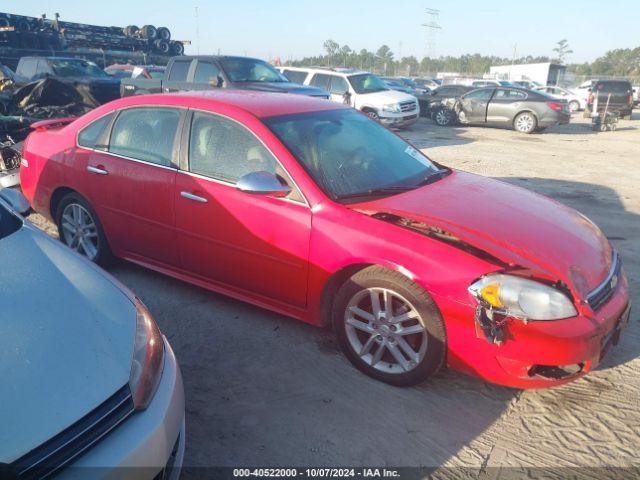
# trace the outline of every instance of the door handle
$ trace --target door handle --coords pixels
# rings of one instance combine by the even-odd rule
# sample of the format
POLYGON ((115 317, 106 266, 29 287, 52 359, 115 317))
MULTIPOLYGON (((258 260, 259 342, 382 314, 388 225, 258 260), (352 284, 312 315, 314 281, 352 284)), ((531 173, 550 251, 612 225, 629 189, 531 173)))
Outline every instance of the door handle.
POLYGON ((101 175, 108 175, 108 171, 106 169, 98 167, 92 166, 87 166, 87 169, 89 172, 101 175))
POLYGON ((206 198, 198 196, 188 192, 182 190, 181 195, 181 196, 190 200, 195 201, 201 203, 208 203, 208 201, 206 198))

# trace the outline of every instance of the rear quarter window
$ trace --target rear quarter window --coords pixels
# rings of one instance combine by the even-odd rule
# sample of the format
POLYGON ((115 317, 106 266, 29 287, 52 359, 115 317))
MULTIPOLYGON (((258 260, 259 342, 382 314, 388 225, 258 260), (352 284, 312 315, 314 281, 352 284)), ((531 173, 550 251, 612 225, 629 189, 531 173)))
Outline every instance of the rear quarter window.
POLYGON ((169 73, 168 80, 171 81, 186 81, 191 61, 176 61, 171 68, 169 73))
POLYGON ((99 145, 100 138, 113 117, 114 113, 110 113, 96 120, 81 130, 78 135, 78 146, 91 149, 106 145, 99 145))

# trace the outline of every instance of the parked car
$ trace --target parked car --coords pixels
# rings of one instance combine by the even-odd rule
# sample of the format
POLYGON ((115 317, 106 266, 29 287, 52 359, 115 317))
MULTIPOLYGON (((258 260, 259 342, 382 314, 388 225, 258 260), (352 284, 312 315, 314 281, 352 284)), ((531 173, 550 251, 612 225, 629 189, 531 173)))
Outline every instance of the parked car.
POLYGON ((430 90, 434 90, 442 85, 442 80, 433 78, 428 78, 414 77, 413 80, 415 83, 425 88, 429 88, 430 90))
POLYGON ((209 90, 221 88, 298 94, 319 97, 326 99, 329 97, 328 91, 291 82, 270 64, 262 60, 244 57, 228 56, 181 56, 172 58, 169 62, 162 78, 158 79, 135 78, 122 80, 121 97, 153 93, 163 93, 192 90, 209 90))
POLYGON ((457 106, 458 118, 461 123, 483 126, 505 126, 513 128, 517 131, 529 134, 537 131, 541 131, 550 126, 569 123, 571 116, 567 102, 563 100, 556 99, 543 93, 519 88, 499 88, 489 87, 472 91, 462 96, 457 106))
POLYGON ((405 77, 381 77, 390 89, 407 93, 417 98, 422 116, 426 116, 427 105, 429 101, 431 90, 427 88, 418 85, 410 79, 405 77))
POLYGON ((458 100, 467 92, 474 90, 471 86, 450 84, 442 86, 434 90, 430 96, 426 108, 426 114, 432 118, 439 126, 446 126, 452 124, 456 118, 454 108, 458 100))
POLYGON ((632 86, 629 81, 619 80, 598 80, 592 87, 585 111, 585 116, 590 116, 595 112, 601 113, 606 109, 610 112, 618 112, 622 118, 630 119, 632 114, 634 103, 632 86))
POLYGON ((518 80, 520 81, 515 81, 511 82, 514 86, 522 88, 534 90, 539 87, 544 87, 544 85, 538 82, 534 81, 522 80, 518 80))
MULTIPOLYGON (((3 479, 42 479, 61 474, 62 478, 83 476, 88 471, 93 478, 125 478, 128 469, 134 470, 135 478, 153 479, 157 478, 178 479, 182 465, 185 442, 185 410, 182 377, 173 351, 144 304, 120 283, 88 261, 39 230, 21 216, 29 211, 29 204, 18 190, 4 189, 0 191, 0 256, 3 306, 0 315, 0 350, 2 354, 0 365, 2 407, 0 411, 0 475, 3 479)), ((87 220, 96 214, 86 205, 81 207, 76 196, 68 196, 61 205, 64 237, 71 240, 70 232, 75 231, 71 244, 87 245, 91 234, 96 234, 100 226, 87 220)))
POLYGON ((134 78, 157 79, 163 78, 166 67, 154 65, 143 65, 121 64, 115 64, 105 68, 105 72, 112 77, 123 79, 124 78, 134 78))
POLYGON ((515 86, 511 82, 503 80, 492 80, 483 80, 473 81, 471 85, 475 88, 480 88, 492 86, 498 87, 502 86, 503 87, 510 87, 515 86))
POLYGON ((313 85, 329 91, 331 100, 340 103, 349 105, 361 111, 370 117, 386 126, 398 128, 405 128, 416 122, 420 113, 419 103, 415 96, 399 91, 392 90, 378 77, 368 72, 342 68, 331 69, 321 68, 282 67, 281 72, 289 78, 295 78, 307 85, 313 85))
POLYGON ((411 385, 426 379, 445 365, 500 383, 520 388, 552 386, 572 380, 595 368, 628 319, 629 288, 618 256, 603 233, 580 213, 524 189, 439 165, 390 130, 347 106, 296 95, 219 91, 126 98, 98 108, 64 127, 38 128, 26 139, 21 186, 34 209, 57 223, 63 242, 101 263, 111 254, 189 282, 319 326, 332 324, 343 352, 354 365, 372 377, 396 385, 411 385), (67 223, 64 211, 84 208, 84 222, 95 226, 91 236, 67 223), (78 246, 91 241, 90 249, 78 246))
POLYGON ((584 98, 567 89, 557 86, 544 86, 540 87, 537 87, 533 90, 545 93, 555 98, 565 100, 568 102, 569 110, 573 113, 586 108, 587 102, 584 98))
POLYGON ((578 96, 585 102, 588 102, 589 97, 591 93, 591 89, 596 82, 596 80, 587 80, 581 84, 576 87, 568 89, 578 96))
POLYGON ((16 72, 16 83, 20 86, 46 78, 51 78, 70 84, 87 86, 90 94, 100 103, 105 103, 120 97, 120 80, 107 75, 102 69, 92 62, 76 58, 54 57, 22 57, 19 61, 16 72))

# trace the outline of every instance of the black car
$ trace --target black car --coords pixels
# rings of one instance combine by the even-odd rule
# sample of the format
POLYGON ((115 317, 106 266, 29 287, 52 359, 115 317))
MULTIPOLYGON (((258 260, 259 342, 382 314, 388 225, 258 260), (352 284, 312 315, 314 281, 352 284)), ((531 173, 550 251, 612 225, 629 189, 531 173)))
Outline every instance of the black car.
POLYGON ((163 93, 190 90, 210 90, 218 88, 225 88, 268 92, 300 94, 328 99, 330 93, 319 88, 301 85, 291 82, 270 64, 262 60, 247 57, 229 56, 181 56, 170 59, 162 79, 137 78, 133 79, 123 79, 121 85, 121 97, 153 93, 163 93))
POLYGON ((606 110, 610 112, 618 112, 622 118, 631 118, 634 103, 633 98, 633 89, 632 85, 629 81, 621 80, 599 80, 594 83, 589 96, 587 107, 585 110, 585 117, 590 117, 595 110, 598 113, 602 113, 606 110))
POLYGON ((89 92, 100 104, 119 98, 120 94, 120 80, 110 76, 94 63, 80 58, 54 57, 22 57, 19 61, 16 71, 15 79, 17 85, 21 86, 47 78, 51 78, 74 86, 83 85, 88 87, 89 92))
POLYGON ((459 99, 466 93, 475 88, 469 86, 452 84, 439 87, 432 92, 428 99, 426 107, 426 115, 431 117, 438 125, 445 126, 453 122, 455 118, 453 111, 454 106, 459 99))

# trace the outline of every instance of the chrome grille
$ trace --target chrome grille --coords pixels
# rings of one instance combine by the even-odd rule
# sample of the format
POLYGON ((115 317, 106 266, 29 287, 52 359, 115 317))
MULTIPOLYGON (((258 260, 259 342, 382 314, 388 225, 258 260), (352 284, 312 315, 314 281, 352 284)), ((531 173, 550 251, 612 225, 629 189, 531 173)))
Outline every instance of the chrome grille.
POLYGON ((587 298, 587 302, 593 311, 599 310, 612 296, 618 283, 622 266, 618 254, 614 252, 612 267, 607 277, 598 287, 588 294, 587 298))
POLYGON ((413 101, 406 101, 404 102, 400 102, 401 111, 404 112, 408 112, 413 111, 417 109, 417 102, 413 101))
POLYGON ((45 479, 50 477, 70 463, 95 444, 127 418, 134 410, 133 400, 128 384, 95 409, 63 431, 17 460, 11 464, 12 471, 16 472, 20 480, 45 479))

